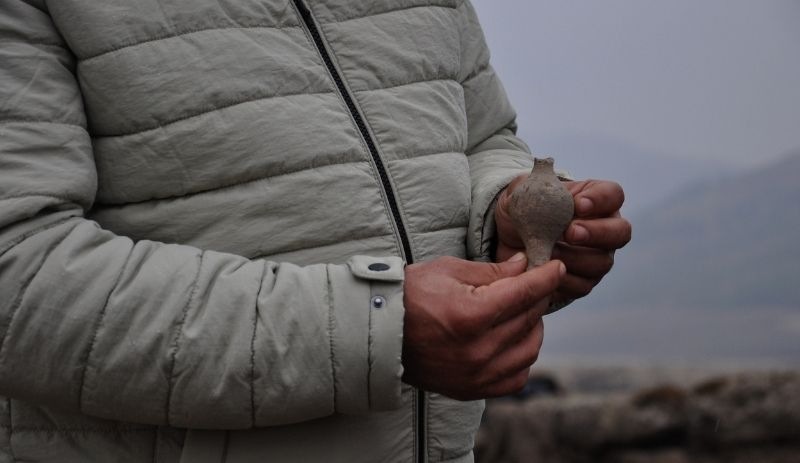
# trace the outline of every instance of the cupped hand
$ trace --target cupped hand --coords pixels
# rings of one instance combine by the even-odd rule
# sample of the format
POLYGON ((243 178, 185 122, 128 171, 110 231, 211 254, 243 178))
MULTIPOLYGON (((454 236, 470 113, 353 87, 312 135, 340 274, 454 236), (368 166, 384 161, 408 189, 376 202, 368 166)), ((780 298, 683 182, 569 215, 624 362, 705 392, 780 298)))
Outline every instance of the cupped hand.
MULTIPOLYGON (((632 226, 620 213, 625 197, 622 187, 615 182, 602 180, 564 181, 563 183, 573 196, 575 203, 575 216, 553 251, 553 258, 563 261, 567 268, 567 272, 554 296, 553 302, 557 304, 586 296, 613 267, 615 251, 623 247, 631 240, 632 226)), ((498 237, 496 253, 497 260, 501 261, 518 252, 524 250, 524 246, 509 217, 507 211, 510 194, 528 175, 519 176, 500 194, 495 214, 498 237)))
POLYGON ((543 338, 543 324, 541 319, 548 309, 552 295, 566 272, 563 264, 555 260, 526 272, 527 261, 523 255, 518 255, 508 261, 499 264, 474 262, 448 257, 406 266, 404 290, 405 320, 402 358, 404 369, 403 380, 409 384, 459 400, 472 400, 506 395, 519 391, 527 382, 529 368, 537 359, 543 338))

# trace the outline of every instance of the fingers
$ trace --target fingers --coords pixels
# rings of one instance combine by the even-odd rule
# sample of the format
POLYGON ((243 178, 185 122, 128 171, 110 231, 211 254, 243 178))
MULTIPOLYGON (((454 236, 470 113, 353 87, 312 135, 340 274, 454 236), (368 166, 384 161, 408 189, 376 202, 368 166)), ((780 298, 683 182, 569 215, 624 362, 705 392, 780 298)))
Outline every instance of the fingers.
POLYGON ((553 259, 561 260, 567 267, 568 274, 591 279, 600 279, 612 269, 614 262, 614 253, 603 249, 574 246, 561 242, 557 243, 553 251, 553 259))
POLYGON ((536 362, 543 343, 543 323, 540 317, 528 322, 523 322, 525 329, 523 333, 515 335, 513 341, 501 349, 492 349, 486 345, 498 343, 498 338, 504 335, 496 332, 486 334, 489 342, 484 342, 476 346, 475 353, 467 355, 481 359, 476 363, 483 366, 478 369, 474 369, 469 381, 475 385, 475 389, 467 394, 459 394, 458 399, 469 400, 506 395, 516 392, 526 385, 529 367, 536 362))
POLYGON ((407 266, 404 299, 405 310, 403 333, 403 379, 413 385, 463 400, 468 400, 510 393, 524 386, 527 377, 526 366, 536 360, 543 336, 540 319, 566 270, 563 263, 555 261, 528 271, 523 270, 527 263, 524 258, 498 264, 479 264, 452 258, 440 258, 407 266), (493 279, 488 285, 471 286, 460 280, 467 280, 475 283, 493 279))
POLYGON ((534 362, 543 338, 543 328, 542 313, 548 308, 548 304, 540 304, 492 329, 487 335, 495 342, 494 357, 494 363, 500 366, 503 371, 515 371, 526 365, 530 365, 534 362), (523 358, 531 360, 526 362, 523 358))
POLYGON ((549 309, 549 299, 545 298, 535 305, 520 313, 494 326, 488 326, 482 338, 487 340, 488 349, 493 355, 497 355, 517 344, 523 339, 530 335, 530 333, 536 329, 536 325, 541 322, 542 315, 549 309))
POLYGON ((487 286, 478 287, 474 291, 486 313, 491 319, 486 321, 495 326, 536 305, 543 299, 549 297, 559 285, 562 278, 566 273, 566 268, 561 261, 551 261, 543 265, 527 271, 519 275, 498 280, 487 286))
POLYGON ((489 383, 485 391, 487 396, 494 397, 511 394, 523 388, 527 382, 529 369, 537 360, 543 343, 544 331, 543 321, 540 317, 535 324, 520 341, 496 356, 491 369, 488 369, 486 377, 482 380, 489 383))
POLYGON ((600 282, 600 278, 589 278, 568 274, 562 279, 562 283, 554 296, 554 301, 565 300, 573 300, 587 296, 594 288, 600 282))
POLYGON ((599 180, 587 180, 575 182, 565 182, 565 185, 573 195, 575 200, 575 215, 579 218, 588 218, 607 217, 613 215, 621 209, 625 198, 624 191, 620 185, 614 182, 599 180))
MULTIPOLYGON (((573 244, 610 250, 621 248, 631 240, 631 227, 629 222, 620 216, 620 210, 626 197, 621 186, 615 182, 599 180, 586 180, 584 181, 568 181, 563 182, 575 199, 575 219, 563 236, 566 241, 573 244)), ((498 239, 498 258, 507 257, 509 249, 522 248, 523 244, 506 211, 509 196, 508 192, 513 190, 516 184, 525 178, 517 178, 500 194, 495 214, 498 239)))
POLYGON ((608 250, 613 250, 621 248, 630 241, 632 233, 632 228, 630 223, 625 219, 621 217, 609 217, 587 220, 574 220, 565 233, 564 240, 571 244, 608 250))
POLYGON ((524 253, 518 253, 511 256, 507 261, 496 263, 490 263, 476 262, 450 257, 445 257, 437 259, 437 263, 443 267, 444 272, 464 284, 475 287, 486 286, 498 280, 520 275, 526 270, 527 262, 524 253))
POLYGON ((567 267, 567 274, 561 281, 556 297, 563 299, 576 299, 588 295, 592 290, 611 269, 614 263, 614 252, 602 249, 574 246, 561 242, 556 245, 552 256, 563 261, 567 267))

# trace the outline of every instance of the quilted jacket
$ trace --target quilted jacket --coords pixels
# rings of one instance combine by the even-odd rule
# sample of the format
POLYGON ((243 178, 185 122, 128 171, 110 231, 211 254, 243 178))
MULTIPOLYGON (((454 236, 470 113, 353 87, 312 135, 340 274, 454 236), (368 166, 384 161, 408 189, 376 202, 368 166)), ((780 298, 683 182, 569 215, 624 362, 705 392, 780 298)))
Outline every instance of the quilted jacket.
POLYGON ((487 260, 493 230, 491 209, 495 196, 510 179, 532 165, 526 146, 514 136, 514 113, 494 72, 473 7, 465 0, 1 0, 0 11, 0 462, 374 462, 469 461, 483 403, 455 401, 402 384, 403 265, 444 255, 487 260))

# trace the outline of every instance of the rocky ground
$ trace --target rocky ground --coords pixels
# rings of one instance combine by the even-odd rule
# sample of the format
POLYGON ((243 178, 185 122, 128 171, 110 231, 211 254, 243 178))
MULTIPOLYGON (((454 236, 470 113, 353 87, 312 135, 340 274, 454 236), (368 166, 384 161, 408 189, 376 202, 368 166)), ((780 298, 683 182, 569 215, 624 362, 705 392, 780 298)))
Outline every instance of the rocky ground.
POLYGON ((687 463, 795 463, 800 462, 800 371, 757 371, 745 373, 727 373, 704 377, 697 372, 658 376, 622 369, 618 371, 563 371, 559 373, 540 373, 532 377, 528 397, 488 401, 483 424, 477 437, 475 450, 478 463, 515 463, 519 462, 566 463, 687 463), (663 378, 677 378, 675 382, 664 382, 663 378))

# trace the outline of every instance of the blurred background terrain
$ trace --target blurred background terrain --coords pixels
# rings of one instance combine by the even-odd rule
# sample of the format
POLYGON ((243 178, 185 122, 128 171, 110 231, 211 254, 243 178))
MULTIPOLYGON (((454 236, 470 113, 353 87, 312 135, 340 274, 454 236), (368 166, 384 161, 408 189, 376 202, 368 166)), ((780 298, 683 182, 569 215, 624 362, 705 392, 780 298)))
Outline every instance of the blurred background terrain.
POLYGON ((616 268, 590 296, 547 318, 545 344, 533 378, 557 385, 558 395, 547 388, 532 388, 548 397, 489 405, 477 455, 483 461, 636 461, 636 454, 598 452, 593 423, 614 423, 623 414, 629 422, 640 394, 661 390, 669 417, 644 408, 663 423, 679 421, 661 444, 645 439, 656 451, 640 461, 735 461, 721 450, 717 454, 699 451, 721 440, 754 442, 745 436, 710 432, 703 425, 720 430, 727 422, 694 420, 710 399, 731 405, 762 401, 748 420, 765 430, 771 446, 739 447, 740 461, 781 461, 786 440, 800 442, 800 402, 774 399, 795 386, 800 369, 800 1, 672 0, 670 2, 641 2, 636 0, 473 0, 494 56, 491 57, 518 114, 519 133, 536 154, 554 156, 557 166, 576 178, 614 179, 625 187, 627 198, 623 213, 633 224, 633 242, 617 254, 616 268), (546 441, 526 415, 557 416, 563 421, 578 409, 584 415, 587 460, 579 455, 529 454, 530 460, 517 460, 496 450, 498 428, 505 429, 503 419, 492 418, 496 405, 532 431, 504 444, 513 448, 515 440, 546 441), (702 386, 710 381, 726 385, 713 393, 702 386), (674 449, 692 444, 697 452, 674 449), (779 406, 784 412, 772 415, 769 408, 779 406))

